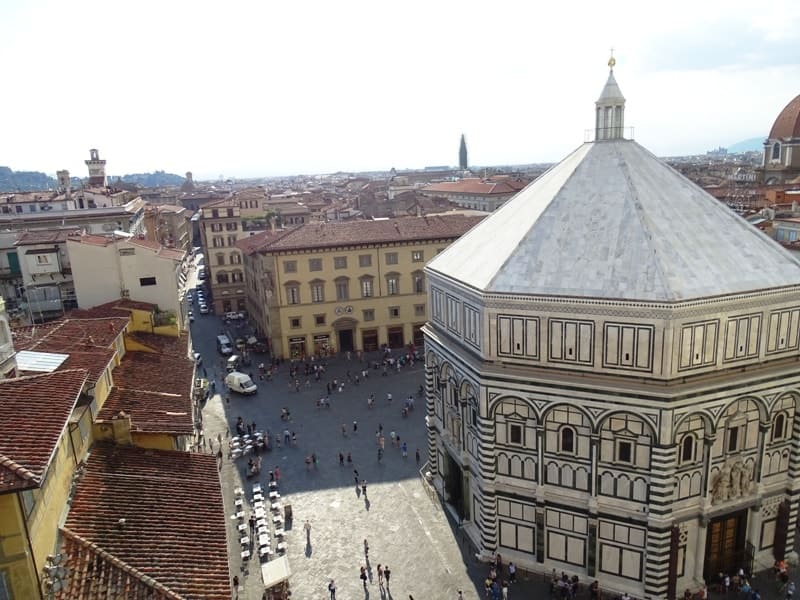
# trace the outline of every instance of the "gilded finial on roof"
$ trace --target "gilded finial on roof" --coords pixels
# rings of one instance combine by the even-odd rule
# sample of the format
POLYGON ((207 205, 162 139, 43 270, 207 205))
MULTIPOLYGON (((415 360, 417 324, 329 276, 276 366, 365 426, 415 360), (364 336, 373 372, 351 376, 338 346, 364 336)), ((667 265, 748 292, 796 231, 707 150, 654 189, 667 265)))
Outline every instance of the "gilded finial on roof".
POLYGON ((614 67, 616 63, 615 57, 614 59, 613 55, 613 48, 611 48, 610 51, 611 55, 607 64, 612 71, 614 67))

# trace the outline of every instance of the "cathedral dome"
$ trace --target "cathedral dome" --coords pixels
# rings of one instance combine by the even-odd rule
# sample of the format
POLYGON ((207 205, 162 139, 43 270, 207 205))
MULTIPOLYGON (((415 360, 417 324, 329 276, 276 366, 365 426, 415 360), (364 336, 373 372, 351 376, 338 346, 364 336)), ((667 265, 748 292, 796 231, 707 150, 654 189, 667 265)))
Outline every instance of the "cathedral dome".
POLYGON ((669 302, 800 285, 800 261, 724 205, 632 140, 615 139, 583 144, 428 263, 428 270, 486 293, 592 298, 611 300, 669 302))
POLYGON ((778 116, 773 125, 769 135, 770 140, 793 138, 800 138, 800 95, 788 103, 778 116))

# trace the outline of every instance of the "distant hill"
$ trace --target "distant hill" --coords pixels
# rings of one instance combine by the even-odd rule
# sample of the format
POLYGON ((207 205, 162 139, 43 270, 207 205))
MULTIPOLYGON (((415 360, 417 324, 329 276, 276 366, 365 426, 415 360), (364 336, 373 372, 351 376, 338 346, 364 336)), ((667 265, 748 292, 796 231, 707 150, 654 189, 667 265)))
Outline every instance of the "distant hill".
POLYGON ((166 186, 180 186, 185 180, 184 176, 168 173, 164 171, 156 171, 152 173, 128 174, 121 177, 116 176, 108 177, 108 181, 112 182, 120 179, 125 183, 133 184, 139 187, 144 187, 148 188, 166 186))
POLYGON ((0 166, 0 192, 18 192, 41 191, 55 188, 57 184, 56 180, 42 172, 16 171, 16 172, 5 166, 0 166))
POLYGON ((728 153, 741 153, 755 151, 759 152, 763 150, 764 137, 756 137, 740 141, 727 147, 728 153))

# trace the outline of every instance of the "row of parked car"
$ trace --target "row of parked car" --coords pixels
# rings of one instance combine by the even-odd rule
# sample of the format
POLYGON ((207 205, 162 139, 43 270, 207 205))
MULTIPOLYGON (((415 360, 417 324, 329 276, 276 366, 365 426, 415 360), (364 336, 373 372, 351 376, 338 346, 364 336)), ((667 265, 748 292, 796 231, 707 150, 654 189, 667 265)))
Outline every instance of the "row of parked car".
MULTIPOLYGON (((209 314, 210 310, 205 296, 205 292, 201 284, 195 288, 195 294, 197 298, 197 304, 200 314, 209 314)), ((194 297, 191 290, 186 292, 186 299, 189 305, 194 305, 194 297)), ((192 323, 194 320, 194 314, 192 308, 188 312, 189 319, 192 323)))

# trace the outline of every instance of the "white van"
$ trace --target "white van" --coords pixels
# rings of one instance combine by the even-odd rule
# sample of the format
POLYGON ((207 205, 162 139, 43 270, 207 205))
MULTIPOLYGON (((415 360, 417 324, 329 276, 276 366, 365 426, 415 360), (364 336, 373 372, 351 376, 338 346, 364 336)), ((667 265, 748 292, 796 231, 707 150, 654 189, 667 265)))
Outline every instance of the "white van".
POLYGON ((225 378, 225 382, 230 390, 238 393, 247 395, 254 394, 258 391, 256 385, 247 374, 235 371, 229 373, 225 378))
POLYGON ((217 347, 220 354, 225 355, 229 355, 233 353, 231 341, 226 335, 218 335, 217 338, 217 347))

